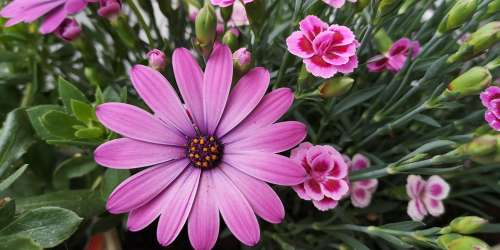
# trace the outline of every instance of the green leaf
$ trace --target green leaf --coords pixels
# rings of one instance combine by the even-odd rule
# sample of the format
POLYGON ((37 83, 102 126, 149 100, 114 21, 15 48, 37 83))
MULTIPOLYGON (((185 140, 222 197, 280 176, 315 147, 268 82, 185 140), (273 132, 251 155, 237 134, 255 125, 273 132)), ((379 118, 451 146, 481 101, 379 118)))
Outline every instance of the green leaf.
POLYGON ((398 249, 408 249, 413 248, 413 246, 392 235, 380 232, 373 232, 373 234, 381 238, 390 243, 398 249))
POLYGON ((381 228, 394 230, 403 231, 412 231, 420 227, 425 226, 425 224, 421 222, 413 221, 403 221, 401 222, 391 223, 381 226, 381 228))
POLYGON ((71 109, 76 118, 82 122, 87 124, 88 123, 93 120, 97 120, 97 119, 95 115, 95 111, 91 104, 73 99, 71 99, 71 109))
POLYGON ((0 200, 0 203, 4 203, 3 204, 0 208, 0 228, 4 227, 6 225, 11 222, 14 218, 15 212, 15 201, 9 198, 4 198, 0 200))
POLYGON ((0 237, 0 250, 11 250, 15 249, 24 250, 42 250, 43 248, 39 245, 32 239, 28 237, 21 235, 12 235, 10 236, 0 237))
POLYGON ((8 114, 1 131, 0 138, 0 176, 17 160, 23 155, 25 154, 28 149, 35 141, 32 128, 31 127, 26 113, 24 109, 15 109, 8 114))
POLYGON ((433 118, 429 116, 421 114, 418 114, 414 116, 414 118, 415 120, 431 126, 439 128, 441 127, 441 124, 433 118))
POLYGON ((74 211, 80 216, 84 218, 90 218, 103 212, 104 210, 104 201, 100 198, 99 193, 93 190, 69 190, 67 191, 61 191, 19 199, 16 200, 17 212, 22 212, 41 207, 50 206, 60 207, 74 211))
POLYGON ((52 181, 54 187, 59 190, 64 189, 69 189, 69 183, 70 179, 75 178, 81 177, 89 173, 98 167, 97 166, 93 159, 89 157, 83 157, 78 157, 72 158, 63 162, 55 168, 53 176, 52 181))
POLYGON ((42 116, 41 120, 43 127, 47 129, 52 135, 66 139, 71 139, 75 138, 75 129, 72 127, 76 125, 81 125, 81 123, 73 117, 62 112, 58 111, 50 111, 42 116))
POLYGON ((60 137, 57 137, 50 133, 43 125, 40 118, 47 113, 51 111, 58 111, 63 112, 64 110, 61 106, 55 105, 38 105, 40 106, 35 106, 28 109, 27 110, 28 115, 32 125, 35 131, 38 136, 39 137, 44 140, 54 139, 58 139, 60 137))
POLYGON ((0 182, 0 193, 4 191, 18 179, 24 172, 27 169, 28 165, 26 164, 20 168, 14 172, 14 173, 4 180, 0 182))
POLYGON ((77 138, 86 139, 94 139, 101 138, 104 133, 104 131, 102 128, 98 127, 93 127, 91 128, 82 128, 78 129, 75 133, 75 135, 77 138))
POLYGON ((75 213, 66 209, 54 207, 42 207, 27 212, 21 215, 5 227, 0 230, 0 236, 10 236, 15 235, 28 237, 32 239, 43 248, 55 247, 71 236, 76 230, 82 219, 75 213))
POLYGON ((84 94, 75 86, 61 77, 60 77, 58 81, 58 93, 60 98, 61 98, 66 110, 71 110, 71 101, 72 99, 87 103, 89 103, 89 102, 84 94))
POLYGON ((103 180, 101 186, 101 198, 105 201, 114 189, 117 186, 123 181, 127 178, 128 178, 130 174, 128 170, 107 169, 105 173, 104 172, 103 180))
POLYGON ((377 86, 375 87, 374 87, 358 91, 346 97, 340 102, 336 105, 334 110, 335 110, 333 115, 337 115, 351 108, 368 100, 378 94, 384 87, 385 86, 377 86))

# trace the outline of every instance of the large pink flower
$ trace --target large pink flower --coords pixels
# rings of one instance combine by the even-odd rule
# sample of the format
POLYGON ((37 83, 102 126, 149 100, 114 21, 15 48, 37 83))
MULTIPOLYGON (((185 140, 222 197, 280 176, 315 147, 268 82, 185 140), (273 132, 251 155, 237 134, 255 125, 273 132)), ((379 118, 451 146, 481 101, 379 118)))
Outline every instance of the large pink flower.
POLYGON ((414 175, 409 175, 407 179, 406 191, 410 199, 407 209, 408 214, 414 221, 422 221, 427 214, 431 214, 433 216, 438 216, 444 213, 445 209, 442 200, 446 199, 450 190, 449 184, 439 176, 435 175, 431 176, 426 182, 420 176, 414 175))
MULTIPOLYGON (((335 8, 340 8, 345 4, 346 0, 322 0, 322 1, 335 8)), ((358 0, 348 0, 346 1, 352 2, 353 2, 353 3, 357 1, 358 0)))
MULTIPOLYGON (((367 179, 359 181, 352 182, 350 186, 350 192, 351 202, 353 206, 361 208, 367 207, 371 202, 373 195, 377 189, 378 183, 378 179, 367 179)), ((367 168, 370 166, 370 162, 368 158, 363 155, 358 153, 353 156, 352 161, 347 157, 348 161, 346 161, 350 167, 351 171, 359 171, 367 168)))
POLYGON ((304 181, 305 172, 300 165, 286 157, 276 154, 294 147, 306 137, 306 127, 301 123, 293 121, 275 123, 289 108, 293 100, 293 93, 287 88, 277 89, 264 96, 270 81, 269 72, 262 68, 253 68, 231 89, 233 67, 230 48, 218 44, 209 59, 204 74, 188 50, 181 48, 174 51, 172 61, 174 74, 183 102, 169 82, 157 70, 136 64, 129 73, 135 89, 154 114, 131 105, 120 103, 108 103, 97 106, 96 113, 98 118, 107 128, 125 137, 101 145, 93 152, 96 162, 106 167, 120 169, 130 169, 151 166, 127 179, 114 190, 107 202, 107 210, 113 213, 129 213, 127 225, 130 231, 139 231, 159 217, 157 232, 158 241, 165 246, 173 242, 186 222, 191 243, 195 249, 211 249, 219 236, 219 212, 230 230, 243 244, 253 246, 259 241, 260 232, 256 214, 268 222, 279 223, 284 217, 284 208, 278 196, 266 182, 281 185, 295 185, 304 181))
POLYGON ((324 211, 335 208, 340 200, 348 194, 349 186, 347 181, 348 167, 340 153, 330 146, 314 146, 310 143, 306 142, 300 144, 298 147, 292 150, 290 158, 301 165, 307 173, 307 177, 304 182, 294 186, 293 187, 299 197, 305 200, 312 200, 315 207, 322 211, 324 211))
POLYGON ((385 55, 381 55, 371 58, 367 66, 370 72, 381 72, 385 70, 388 70, 392 72, 397 72, 402 69, 408 57, 411 49, 413 60, 419 54, 421 49, 418 41, 413 41, 407 38, 401 38, 400 40, 396 41, 385 55))
POLYGON ((480 96, 482 103, 487 109, 485 113, 485 120, 489 123, 490 127, 497 131, 500 131, 500 87, 495 86, 491 86, 481 93, 480 96))
MULTIPOLYGON (((226 7, 230 6, 234 4, 236 0, 211 0, 211 3, 214 5, 221 7, 226 7)), ((245 4, 250 3, 254 1, 252 0, 240 0, 245 4)))
POLYGON ((0 13, 0 16, 10 19, 6 22, 5 26, 11 26, 23 22, 28 23, 33 22, 39 18, 45 16, 39 31, 43 34, 51 33, 58 28, 67 16, 75 14, 79 12, 85 8, 88 2, 94 2, 98 0, 14 0, 2 9, 0 13))
POLYGON ((334 24, 330 26, 322 21, 316 16, 310 15, 301 21, 299 25, 300 31, 295 31, 288 37, 286 41, 289 52, 299 57, 303 58, 307 71, 318 77, 329 78, 338 73, 351 73, 358 65, 356 50, 358 46, 358 42, 355 37, 352 31, 347 27, 334 24))

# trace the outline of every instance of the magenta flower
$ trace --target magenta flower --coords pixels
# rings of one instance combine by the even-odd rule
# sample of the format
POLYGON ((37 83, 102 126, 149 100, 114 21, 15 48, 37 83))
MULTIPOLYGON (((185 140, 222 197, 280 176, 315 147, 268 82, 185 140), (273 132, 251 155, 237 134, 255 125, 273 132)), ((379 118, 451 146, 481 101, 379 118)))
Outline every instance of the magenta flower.
POLYGON ((81 29, 77 22, 74 19, 66 18, 59 26, 54 32, 55 35, 63 40, 68 42, 72 41, 77 38, 78 38, 81 32, 81 29))
POLYGON ((167 62, 167 59, 163 51, 156 49, 152 49, 154 50, 150 50, 147 54, 149 66, 156 70, 162 71, 166 66, 167 62))
MULTIPOLYGON (((363 208, 368 206, 371 202, 373 195, 377 189, 378 183, 378 179, 367 179, 359 181, 352 182, 350 186, 350 192, 351 203, 356 207, 363 208)), ((370 163, 369 159, 365 156, 361 154, 355 154, 351 160, 347 161, 347 163, 350 167, 351 171, 357 171, 365 169, 369 167, 370 163)))
POLYGON ((292 150, 290 158, 301 165, 305 169, 307 176, 304 182, 292 187, 301 199, 308 200, 312 200, 315 207, 321 211, 325 211, 336 207, 339 201, 347 195, 349 191, 349 186, 347 181, 348 167, 344 161, 342 155, 331 146, 314 146, 310 143, 306 142, 300 144, 298 147, 292 150))
POLYGON ((407 38, 401 38, 393 44, 389 50, 385 55, 381 55, 374 57, 370 59, 367 66, 370 72, 381 72, 385 70, 388 70, 392 72, 397 72, 402 69, 408 57, 411 49, 412 53, 412 58, 415 59, 419 54, 421 49, 418 41, 413 41, 407 38))
POLYGON ((10 19, 5 24, 6 27, 12 26, 21 22, 30 23, 44 16, 44 19, 39 30, 42 34, 50 33, 56 30, 64 21, 67 16, 75 14, 84 9, 89 2, 95 2, 95 0, 48 0, 40 1, 14 0, 6 6, 0 11, 0 16, 10 19))
POLYGON ((500 87, 495 86, 491 86, 481 93, 480 96, 482 103, 487 109, 485 113, 485 120, 489 123, 490 127, 497 131, 500 131, 500 87))
POLYGON ((120 0, 99 0, 99 2, 100 6, 98 10, 98 14, 103 17, 110 18, 112 18, 116 16, 121 12, 122 6, 122 1, 120 0))
MULTIPOLYGON (((236 0, 211 0, 211 3, 216 6, 222 7, 226 7, 230 6, 234 4, 236 0)), ((240 0, 245 4, 250 3, 254 1, 252 0, 240 0)))
POLYGON ((426 182, 420 176, 414 175, 409 175, 407 179, 406 191, 410 199, 407 209, 408 215, 415 221, 422 221, 427 214, 429 214, 436 217, 444 213, 445 209, 442 201, 448 196, 450 189, 449 184, 439 176, 435 175, 431 176, 426 182))
POLYGON ((316 16, 310 15, 301 21, 299 25, 300 31, 293 32, 286 40, 287 46, 290 53, 303 59, 307 71, 318 77, 326 78, 330 78, 339 73, 351 73, 358 65, 356 50, 359 44, 353 33, 348 27, 337 25, 330 26, 322 21, 316 16))
POLYGON ((240 80, 231 91, 233 67, 230 48, 218 44, 209 59, 204 74, 188 50, 181 48, 174 51, 172 61, 174 73, 184 104, 168 81, 157 71, 143 65, 135 65, 129 72, 134 87, 140 96, 154 113, 154 115, 132 105, 121 103, 106 103, 96 107, 96 116, 107 128, 125 137, 101 145, 93 152, 96 162, 106 167, 118 169, 132 169, 152 166, 132 176, 119 185, 109 197, 106 207, 111 213, 129 213, 127 225, 130 231, 137 231, 146 227, 159 217, 157 232, 158 241, 165 246, 173 242, 187 221, 189 240, 195 249, 211 249, 218 238, 220 213, 230 231, 243 243, 250 246, 257 244, 260 238, 260 230, 255 214, 272 223, 280 223, 284 217, 284 208, 278 196, 266 182, 281 185, 295 185, 304 181, 305 172, 298 164, 286 157, 276 154, 294 147, 306 137, 306 127, 301 123, 293 121, 275 123, 289 108, 293 101, 293 93, 287 88, 277 89, 264 96, 270 81, 269 72, 262 68, 254 68, 240 80))
MULTIPOLYGON (((340 8, 345 4, 346 0, 322 0, 322 1, 331 6, 335 8, 340 8)), ((347 1, 355 3, 358 0, 347 0, 347 1)))

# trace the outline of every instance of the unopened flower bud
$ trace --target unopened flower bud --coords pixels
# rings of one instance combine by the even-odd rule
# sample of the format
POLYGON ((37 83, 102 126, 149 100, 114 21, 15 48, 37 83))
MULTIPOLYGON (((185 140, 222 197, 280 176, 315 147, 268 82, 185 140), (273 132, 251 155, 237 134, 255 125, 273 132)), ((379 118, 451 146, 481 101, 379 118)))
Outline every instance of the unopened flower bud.
POLYGON ((448 86, 447 90, 445 90, 445 95, 458 98, 461 97, 477 94, 483 90, 492 83, 492 77, 488 69, 484 67, 478 66, 470 69, 458 77, 453 80, 448 86))
POLYGON ((464 23, 470 19, 474 13, 477 6, 478 5, 477 0, 458 0, 453 6, 439 25, 438 30, 441 33, 445 33, 455 29, 459 27, 464 23))
POLYGON ((383 54, 387 52, 391 47, 393 43, 391 39, 387 34, 384 29, 380 29, 374 36, 375 44, 379 52, 380 52, 383 54))
POLYGON ((320 96, 324 97, 325 98, 342 96, 350 90, 355 80, 349 77, 343 76, 341 77, 336 77, 326 80, 319 88, 320 96))
POLYGON ((403 2, 403 0, 380 0, 379 3, 376 16, 375 23, 379 23, 381 20, 383 18, 399 8, 400 6, 403 2))
POLYGON ((459 49, 455 54, 451 55, 447 62, 452 63, 467 60, 476 56, 480 54, 491 47, 498 42, 500 42, 500 21, 496 21, 484 25, 475 32, 471 34, 469 38, 465 43, 461 45, 459 49))
POLYGON ((475 157, 479 157, 488 155, 493 153, 496 152, 497 146, 497 140, 495 136, 493 135, 483 135, 481 136, 476 138, 471 141, 470 143, 466 144, 464 149, 466 154, 475 157))
POLYGON ((214 9, 210 3, 206 3, 204 7, 200 10, 196 18, 195 24, 195 28, 196 38, 199 46, 203 49, 211 49, 215 40, 216 36, 217 17, 214 9))
MULTIPOLYGON (((444 247, 444 249, 453 250, 488 250, 490 249, 489 245, 483 241, 477 238, 469 236, 461 236, 447 243, 444 247)), ((440 238, 443 236, 439 237, 440 238)))
POLYGON ((482 226, 488 222, 488 221, 480 217, 476 216, 466 216, 462 217, 459 217, 454 219, 449 225, 451 232, 453 232, 461 234, 473 234, 479 231, 482 226))
POLYGON ((252 60, 252 56, 250 52, 245 48, 240 48, 233 53, 233 61, 235 69, 239 71, 238 72, 242 74, 246 73, 250 69, 252 60))
POLYGON ((487 15, 492 15, 498 12, 500 12, 500 0, 494 0, 490 2, 487 7, 487 15))
POLYGON ((446 234, 439 236, 436 242, 441 249, 448 249, 448 245, 453 241, 458 239, 463 236, 459 235, 461 234, 452 233, 450 234, 446 234))
POLYGON ((149 66, 158 71, 162 71, 165 67, 167 63, 167 59, 164 53, 161 51, 157 49, 150 50, 147 54, 149 65, 149 66))
POLYGON ((222 42, 230 47, 231 51, 235 51, 239 46, 239 37, 240 33, 238 29, 234 28, 230 28, 224 35, 222 39, 222 42))
POLYGON ((116 18, 121 11, 122 7, 122 3, 121 0, 99 0, 100 8, 99 6, 98 13, 99 15, 107 18, 112 19, 116 18))
POLYGON ((81 32, 81 29, 79 25, 74 19, 66 18, 58 27, 54 32, 55 35, 63 40, 67 42, 70 42, 78 38, 81 32))

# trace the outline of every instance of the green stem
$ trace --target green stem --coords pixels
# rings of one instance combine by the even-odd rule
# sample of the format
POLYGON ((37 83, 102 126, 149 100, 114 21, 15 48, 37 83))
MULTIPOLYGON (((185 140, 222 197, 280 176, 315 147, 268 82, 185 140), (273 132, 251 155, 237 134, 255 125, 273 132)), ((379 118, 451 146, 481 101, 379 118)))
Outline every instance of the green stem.
POLYGON ((134 13, 137 16, 139 24, 144 31, 145 31, 148 41, 149 46, 150 48, 154 48, 154 42, 149 28, 145 21, 145 20, 139 9, 135 3, 134 4, 134 0, 125 0, 127 1, 127 3, 134 13))

